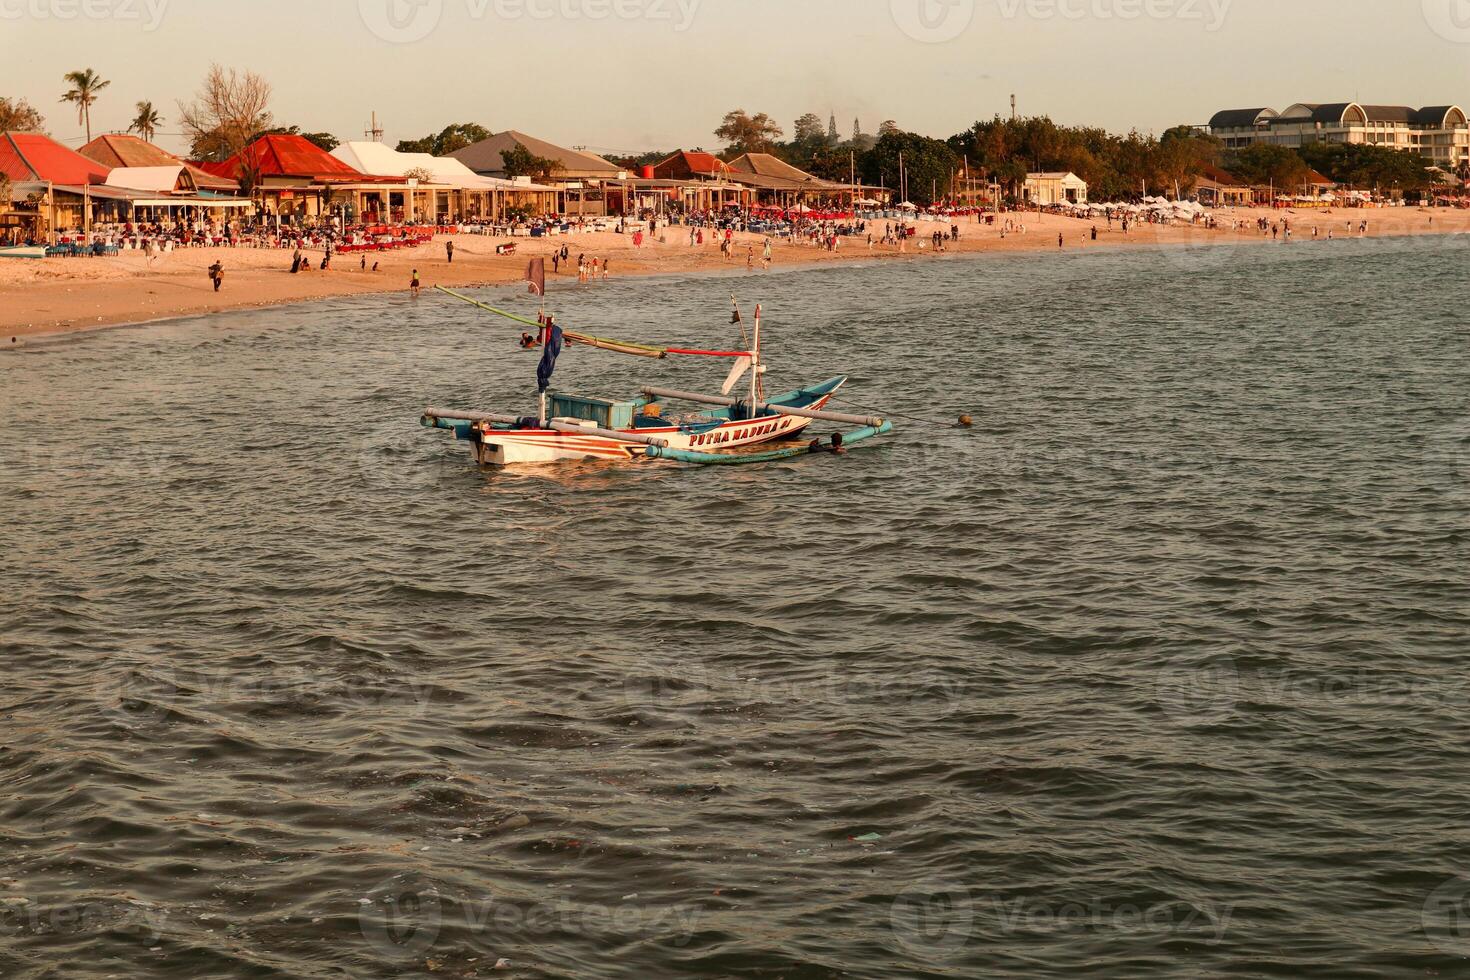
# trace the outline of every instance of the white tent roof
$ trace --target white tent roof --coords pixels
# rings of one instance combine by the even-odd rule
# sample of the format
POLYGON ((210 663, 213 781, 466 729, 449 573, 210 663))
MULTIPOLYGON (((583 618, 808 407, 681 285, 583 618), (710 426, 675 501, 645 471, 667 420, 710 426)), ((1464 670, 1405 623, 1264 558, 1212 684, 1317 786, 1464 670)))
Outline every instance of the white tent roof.
POLYGON ((174 191, 183 167, 179 166, 127 167, 114 168, 109 172, 105 182, 107 186, 159 193, 170 193, 174 191))
POLYGON ((432 184, 479 190, 553 190, 549 187, 477 175, 458 159, 447 157, 436 157, 430 154, 401 152, 375 141, 349 141, 341 144, 331 152, 333 156, 360 171, 371 175, 404 177, 410 170, 424 170, 433 175, 432 184))

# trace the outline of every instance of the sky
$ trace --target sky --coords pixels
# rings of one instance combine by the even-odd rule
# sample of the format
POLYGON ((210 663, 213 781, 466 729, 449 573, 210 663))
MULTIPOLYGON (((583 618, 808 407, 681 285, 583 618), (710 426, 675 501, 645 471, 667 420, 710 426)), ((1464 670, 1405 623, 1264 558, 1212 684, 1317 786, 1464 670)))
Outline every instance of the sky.
POLYGON ((712 131, 730 109, 769 113, 789 134, 799 114, 835 115, 843 137, 856 119, 871 133, 883 119, 941 139, 1009 109, 1012 92, 1022 115, 1047 115, 1061 123, 1158 133, 1177 123, 1205 123, 1218 109, 1342 101, 1408 105, 1470 104, 1470 0, 294 0, 0 0, 0 95, 26 98, 44 113, 51 135, 74 147, 84 141, 74 108, 60 103, 64 72, 90 67, 112 82, 92 110, 92 133, 126 130, 137 100, 151 100, 165 118, 156 142, 181 152, 175 102, 191 97, 212 62, 261 74, 272 83, 275 122, 360 140, 374 110, 390 144, 464 122, 523 131, 560 144, 613 153, 719 147, 712 131))

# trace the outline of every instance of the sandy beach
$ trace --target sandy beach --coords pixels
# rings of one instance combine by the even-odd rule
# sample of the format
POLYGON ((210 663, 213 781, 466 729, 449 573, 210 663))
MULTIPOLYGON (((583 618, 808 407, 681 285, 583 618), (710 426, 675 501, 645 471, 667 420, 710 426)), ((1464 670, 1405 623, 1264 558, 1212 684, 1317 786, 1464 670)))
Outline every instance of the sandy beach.
MULTIPOLYGON (((761 235, 738 234, 733 260, 724 261, 711 233, 702 246, 689 246, 687 227, 674 226, 635 249, 630 236, 599 231, 545 238, 496 238, 474 235, 439 236, 430 244, 398 252, 369 254, 366 271, 355 254, 336 256, 331 270, 290 274, 291 250, 193 248, 164 253, 149 264, 139 251, 100 259, 0 260, 0 332, 6 345, 22 343, 25 337, 343 295, 406 290, 415 268, 426 286, 461 287, 511 282, 522 278, 528 257, 547 256, 565 244, 574 258, 555 279, 574 284, 577 254, 609 259, 611 277, 722 270, 743 271, 753 249, 755 275, 761 274, 761 235), (218 258, 227 269, 222 291, 215 293, 205 271, 218 258), (514 240, 518 250, 514 256, 495 255, 495 246, 514 240), (454 240, 454 263, 447 263, 444 242, 454 240)), ((1290 211, 1240 208, 1217 211, 1220 228, 1140 224, 1125 235, 1118 224, 1032 212, 1007 214, 999 221, 1025 222, 1025 232, 1001 236, 999 228, 963 219, 959 242, 947 243, 945 255, 1058 250, 1058 234, 1065 250, 1251 243, 1306 248, 1326 244, 1329 230, 1335 238, 1358 237, 1358 222, 1368 221, 1368 238, 1470 232, 1470 211, 1439 208, 1349 209, 1290 211), (1285 244, 1255 229, 1260 217, 1291 221, 1293 239, 1285 244), (1099 229, 1096 242, 1089 235, 1094 224, 1099 229)), ((925 238, 939 223, 919 222, 919 235, 904 248, 866 244, 866 237, 845 239, 836 253, 807 245, 776 244, 773 269, 828 262, 931 261, 936 257, 925 238)))

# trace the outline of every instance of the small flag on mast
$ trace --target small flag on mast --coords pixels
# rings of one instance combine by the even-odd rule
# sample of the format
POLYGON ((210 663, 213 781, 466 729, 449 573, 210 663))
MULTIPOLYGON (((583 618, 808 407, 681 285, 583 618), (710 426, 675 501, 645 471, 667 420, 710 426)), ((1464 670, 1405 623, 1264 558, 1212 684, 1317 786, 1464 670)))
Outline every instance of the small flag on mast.
POLYGON ((525 278, 529 285, 529 292, 540 297, 545 297, 545 258, 536 258, 529 260, 525 278))

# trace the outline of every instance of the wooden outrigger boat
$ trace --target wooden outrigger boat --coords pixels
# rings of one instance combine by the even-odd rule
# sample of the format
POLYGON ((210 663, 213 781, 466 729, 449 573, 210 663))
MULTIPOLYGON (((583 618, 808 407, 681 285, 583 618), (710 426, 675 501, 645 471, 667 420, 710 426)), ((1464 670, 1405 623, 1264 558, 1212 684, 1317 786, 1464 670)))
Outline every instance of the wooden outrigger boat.
POLYGON ((541 330, 543 348, 538 413, 532 416, 438 408, 427 408, 421 420, 424 426, 452 431, 456 439, 467 441, 478 464, 495 466, 580 460, 626 461, 640 459, 661 459, 704 464, 733 464, 766 462, 819 451, 839 452, 853 444, 891 431, 892 423, 883 418, 828 411, 825 405, 848 380, 844 375, 767 399, 760 347, 761 313, 757 306, 749 350, 717 351, 652 347, 562 330, 549 320, 531 321, 437 286, 458 299, 541 330), (735 361, 719 396, 648 386, 632 399, 617 401, 583 397, 548 390, 547 383, 563 340, 634 355, 661 358, 672 354, 731 358, 735 361), (858 426, 854 431, 833 434, 825 445, 818 440, 752 451, 752 447, 796 439, 817 419, 858 426), (681 414, 667 414, 662 403, 666 401, 690 402, 705 408, 681 414), (728 394, 748 370, 748 392, 738 399, 728 394))

